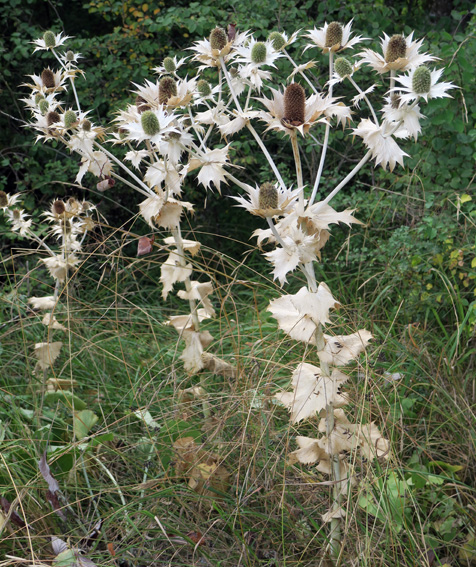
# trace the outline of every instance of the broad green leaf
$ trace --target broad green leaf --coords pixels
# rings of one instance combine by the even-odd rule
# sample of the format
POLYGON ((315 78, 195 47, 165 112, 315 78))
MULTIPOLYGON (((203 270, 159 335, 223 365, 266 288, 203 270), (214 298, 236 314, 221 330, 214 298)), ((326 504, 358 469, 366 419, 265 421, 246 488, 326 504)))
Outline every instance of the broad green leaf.
POLYGON ((80 440, 87 436, 92 427, 96 424, 99 418, 90 410, 81 410, 83 411, 75 412, 73 419, 73 429, 76 439, 80 440))

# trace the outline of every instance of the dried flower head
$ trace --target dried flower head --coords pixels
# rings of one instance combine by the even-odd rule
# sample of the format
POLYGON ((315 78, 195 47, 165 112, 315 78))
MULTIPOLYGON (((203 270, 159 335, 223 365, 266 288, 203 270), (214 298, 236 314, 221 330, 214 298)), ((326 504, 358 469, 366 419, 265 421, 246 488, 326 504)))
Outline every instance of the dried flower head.
POLYGON ((41 75, 41 79, 43 83, 43 85, 47 88, 54 88, 55 86, 55 77, 53 72, 51 69, 47 68, 42 71, 41 75))
POLYGON ((210 41, 211 48, 219 51, 223 49, 228 42, 228 38, 226 33, 224 29, 219 27, 215 27, 210 34, 209 42, 210 41))
POLYGON ((305 105, 306 97, 304 89, 299 83, 291 83, 286 89, 284 95, 284 116, 282 120, 283 125, 287 127, 294 127, 301 126, 305 120, 305 105))
POLYGON ((267 182, 261 185, 259 191, 259 208, 264 210, 271 209, 277 209, 278 205, 278 192, 274 184, 267 182))
POLYGON ((135 104, 138 111, 141 115, 145 111, 150 109, 150 107, 148 103, 144 98, 139 95, 138 95, 135 100, 135 104))
POLYGON ((341 46, 343 37, 343 27, 339 22, 335 21, 329 24, 326 31, 325 43, 325 47, 331 48, 335 47, 339 48, 341 46))
POLYGON ((177 84, 175 80, 171 77, 163 77, 159 83, 159 93, 158 98, 159 104, 166 104, 169 99, 173 96, 177 96, 177 84))
POLYGON ((173 73, 176 69, 176 65, 174 59, 170 57, 166 57, 163 61, 163 66, 165 70, 169 73, 173 73))
POLYGON ((385 54, 385 59, 387 63, 392 63, 401 58, 405 58, 407 51, 407 45, 404 36, 400 35, 393 35, 388 42, 387 47, 385 54))

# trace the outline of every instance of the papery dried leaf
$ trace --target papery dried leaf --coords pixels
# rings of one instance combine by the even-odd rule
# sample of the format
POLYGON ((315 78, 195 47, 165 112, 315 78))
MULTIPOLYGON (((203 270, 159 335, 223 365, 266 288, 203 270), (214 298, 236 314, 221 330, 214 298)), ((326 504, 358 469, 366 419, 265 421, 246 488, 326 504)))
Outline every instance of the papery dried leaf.
MULTIPOLYGON (((163 324, 167 325, 172 326, 180 333, 189 330, 194 330, 193 322, 191 314, 172 316, 163 324)), ((209 318, 207 314, 204 309, 201 308, 196 311, 199 322, 209 318)))
POLYGON ((51 343, 39 343, 35 344, 35 355, 38 359, 38 365, 40 369, 45 370, 51 366, 59 355, 62 346, 62 342, 55 342, 51 343))
POLYGON ((345 509, 341 506, 339 506, 335 508, 330 510, 326 513, 321 515, 322 521, 325 523, 330 523, 333 519, 344 518, 346 517, 346 513, 345 509))
POLYGON ((103 180, 97 183, 96 187, 98 191, 103 192, 107 190, 115 185, 115 181, 112 177, 106 176, 103 180))
POLYGON ((359 432, 359 436, 361 440, 361 455, 369 460, 375 458, 389 458, 390 445, 388 440, 381 435, 377 426, 372 421, 372 423, 360 426, 359 432))
MULTIPOLYGON (((182 239, 181 245, 184 251, 190 252, 191 256, 195 256, 198 252, 201 246, 200 242, 195 241, 186 239, 182 239)), ((164 243, 169 246, 177 246, 175 238, 172 236, 164 239, 164 243)))
POLYGON ((321 361, 333 366, 342 366, 347 364, 351 361, 356 359, 369 343, 372 338, 372 334, 368 331, 364 330, 360 330, 350 335, 338 336, 323 335, 326 341, 325 349, 318 354, 321 361))
POLYGON ((89 547, 96 541, 98 537, 101 532, 101 528, 103 523, 103 519, 99 519, 99 521, 95 524, 90 532, 83 538, 79 541, 78 546, 79 548, 84 547, 89 547))
POLYGON ((339 388, 347 381, 348 377, 336 369, 334 369, 330 377, 321 375, 321 369, 308 363, 301 363, 294 371, 292 377, 293 392, 284 392, 276 394, 274 397, 283 403, 291 413, 291 422, 296 423, 307 418, 316 416, 330 404, 336 407, 348 403, 348 398, 338 392, 339 388))
POLYGON ((73 379, 69 378, 65 378, 51 377, 46 382, 46 392, 55 392, 59 391, 70 390, 76 385, 77 385, 77 381, 73 379))
POLYGON ((215 374, 230 378, 235 378, 237 375, 237 370, 234 366, 210 353, 203 353, 202 358, 203 363, 205 369, 215 374))
POLYGON ((180 290, 177 294, 180 298, 190 300, 196 300, 201 301, 203 307, 207 313, 211 317, 215 317, 215 311, 208 297, 213 291, 213 286, 212 282, 205 282, 191 281, 191 289, 188 291, 184 290, 180 290))
POLYGON ((300 448, 289 454, 288 461, 289 464, 293 464, 297 462, 304 464, 312 464, 317 462, 324 458, 328 458, 327 454, 320 446, 318 440, 302 436, 297 436, 296 441, 300 448))
POLYGON ((57 301, 54 296, 38 297, 33 297, 28 298, 28 303, 31 304, 33 309, 44 310, 50 310, 54 309, 57 304, 57 301))
POLYGON ((38 464, 40 472, 46 482, 47 482, 49 491, 55 494, 60 488, 58 483, 51 473, 50 468, 47 462, 47 455, 46 451, 45 451, 39 461, 38 464))
POLYGON ((155 236, 150 237, 144 236, 139 239, 138 243, 137 256, 139 257, 145 255, 149 253, 153 250, 153 245, 155 238, 155 236))
POLYGON ((315 333, 319 324, 323 324, 330 322, 329 315, 330 309, 338 307, 339 303, 334 299, 327 285, 321 282, 316 293, 312 293, 305 287, 301 288, 297 294, 293 295, 284 295, 276 299, 271 301, 267 310, 271 312, 273 317, 278 321, 278 326, 293 339, 308 343, 315 344, 315 333))
POLYGON ((53 551, 56 555, 54 561, 55 565, 62 567, 98 567, 95 563, 87 557, 80 554, 78 549, 73 548, 69 548, 66 542, 54 536, 51 538, 53 551))
POLYGON ((59 330, 66 332, 67 328, 58 322, 55 316, 50 313, 46 313, 43 319, 42 320, 42 324, 52 329, 59 330))
POLYGON ((180 357, 184 362, 184 369, 190 373, 196 373, 205 367, 202 359, 203 347, 200 338, 199 333, 191 330, 184 330, 182 334, 183 339, 185 340, 186 346, 180 357))
POLYGON ((162 264, 160 280, 163 286, 162 296, 164 300, 167 298, 168 293, 172 290, 175 283, 184 281, 191 276, 193 270, 192 265, 188 263, 184 263, 182 258, 176 251, 172 251, 166 261, 162 264))

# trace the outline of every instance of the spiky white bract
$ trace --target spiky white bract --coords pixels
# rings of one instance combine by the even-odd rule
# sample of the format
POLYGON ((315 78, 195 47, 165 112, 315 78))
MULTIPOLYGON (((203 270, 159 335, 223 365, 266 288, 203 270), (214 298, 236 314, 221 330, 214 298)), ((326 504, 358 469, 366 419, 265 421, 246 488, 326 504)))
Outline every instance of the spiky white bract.
POLYGON ((388 132, 392 130, 389 124, 385 122, 379 126, 369 119, 363 119, 357 128, 353 129, 354 134, 362 137, 364 143, 370 151, 375 161, 376 165, 381 165, 385 170, 387 166, 392 172, 397 162, 403 167, 403 158, 409 155, 402 150, 388 132))
POLYGON ((267 309, 278 322, 279 328, 292 338, 302 342, 315 344, 315 333, 318 326, 330 322, 329 315, 329 310, 339 306, 339 304, 333 297, 328 287, 325 283, 320 283, 317 292, 310 292, 306 287, 302 287, 295 295, 284 295, 276 299, 271 301, 267 309))
POLYGON ((250 34, 248 31, 236 34, 235 38, 231 41, 228 41, 222 49, 213 49, 209 39, 199 40, 189 49, 195 52, 192 59, 201 63, 199 70, 202 70, 208 67, 221 67, 220 58, 222 58, 226 63, 236 56, 236 47, 241 46, 246 41, 250 34))
POLYGON ((238 196, 232 196, 231 198, 235 200, 240 204, 236 206, 243 207, 252 214, 263 218, 268 217, 274 217, 283 215, 291 211, 299 196, 300 189, 296 189, 292 190, 287 188, 284 189, 277 184, 275 185, 277 196, 277 204, 276 208, 270 209, 264 209, 260 207, 259 197, 260 191, 260 187, 257 186, 253 187, 249 185, 242 185, 246 192, 246 197, 238 196))
POLYGON ((427 101, 433 98, 453 98, 446 92, 451 89, 457 88, 454 84, 447 82, 437 83, 443 72, 443 69, 435 69, 429 73, 430 75, 430 84, 428 92, 423 93, 415 92, 413 82, 415 72, 418 72, 418 68, 409 71, 407 75, 401 76, 397 76, 396 79, 402 86, 397 86, 391 91, 400 97, 400 104, 405 104, 421 98, 427 101))
POLYGON ((158 129, 154 134, 146 133, 142 124, 141 115, 137 109, 131 106, 129 110, 132 120, 128 122, 123 122, 119 119, 115 119, 120 122, 120 127, 124 130, 128 132, 124 138, 128 140, 137 142, 139 143, 148 140, 158 147, 165 137, 178 131, 175 125, 176 117, 174 114, 170 114, 165 111, 161 104, 155 109, 148 111, 154 114, 158 122, 158 129))
POLYGON ((334 369, 331 376, 327 376, 322 373, 321 369, 311 364, 306 363, 302 363, 293 371, 292 380, 293 391, 277 393, 274 397, 283 403, 290 411, 292 423, 296 423, 305 419, 316 416, 330 404, 334 407, 340 407, 348 402, 347 397, 339 393, 339 388, 348 380, 348 376, 336 369, 334 369))
POLYGON ((330 47, 326 46, 326 38, 329 25, 326 21, 323 27, 319 28, 314 27, 314 30, 308 30, 304 35, 313 42, 306 45, 304 50, 315 47, 319 47, 325 53, 330 51, 334 52, 338 52, 351 47, 367 39, 360 36, 351 37, 351 29, 353 20, 351 20, 344 26, 342 26, 342 41, 330 47))
POLYGON ((238 56, 236 59, 236 63, 242 63, 256 67, 265 66, 269 66, 276 67, 274 61, 282 56, 282 53, 274 49, 270 41, 263 42, 259 42, 253 37, 245 44, 237 47, 236 49, 238 56), (258 62, 253 61, 253 52, 257 44, 263 48, 262 59, 258 62))
POLYGON ((413 40, 413 31, 406 38, 402 33, 402 37, 406 44, 406 52, 405 57, 400 57, 393 61, 387 62, 385 57, 391 37, 384 33, 384 36, 381 40, 381 47, 382 55, 370 49, 365 49, 357 55, 362 58, 361 62, 370 65, 377 73, 382 74, 391 70, 406 71, 417 67, 427 62, 436 60, 437 58, 426 53, 422 54, 418 53, 424 40, 413 40))
POLYGON ((163 64, 157 67, 152 68, 152 71, 161 75, 164 74, 175 74, 175 72, 191 57, 189 56, 178 59, 177 60, 177 56, 170 57, 170 59, 172 59, 175 69, 172 73, 165 68, 163 64))
POLYGON ((382 109, 385 119, 393 130, 393 126, 401 125, 394 131, 394 136, 398 138, 404 138, 411 137, 416 141, 421 131, 420 119, 426 117, 420 113, 420 109, 418 105, 401 104, 400 97, 394 94, 385 98, 386 102, 382 109))
POLYGON ((26 83, 20 86, 25 86, 31 88, 34 93, 38 92, 43 94, 58 91, 66 90, 66 87, 64 87, 67 77, 65 73, 60 70, 55 72, 48 68, 52 75, 54 86, 48 87, 44 82, 41 75, 40 76, 34 75, 27 75, 33 79, 33 84, 26 83))
POLYGON ((226 182, 224 171, 224 167, 228 160, 228 152, 230 145, 229 143, 226 147, 210 150, 206 149, 200 156, 196 155, 190 159, 188 170, 188 172, 200 167, 201 169, 198 175, 198 179, 207 189, 211 189, 211 184, 212 182, 219 192, 221 182, 226 182))

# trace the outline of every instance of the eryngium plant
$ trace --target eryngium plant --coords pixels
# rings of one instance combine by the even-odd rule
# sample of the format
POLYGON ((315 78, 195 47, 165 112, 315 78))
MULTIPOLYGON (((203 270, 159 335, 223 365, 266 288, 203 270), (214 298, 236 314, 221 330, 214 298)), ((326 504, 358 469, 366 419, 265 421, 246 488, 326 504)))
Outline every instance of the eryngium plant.
POLYGON ((214 339, 201 329, 202 321, 216 314, 209 298, 213 288, 211 281, 194 280, 190 256, 198 251, 199 243, 182 239, 180 223, 184 214, 193 210, 193 205, 181 198, 186 179, 219 191, 222 183, 232 182, 245 191, 235 199, 252 214, 266 219, 268 228, 256 231, 259 246, 265 241, 275 248, 263 254, 273 267, 273 276, 284 287, 291 272, 300 271, 305 283, 296 294, 284 293, 271 301, 268 309, 286 335, 299 342, 313 363, 304 360, 292 371, 292 392, 279 392, 274 396, 289 409, 292 423, 318 419, 319 438, 297 437, 298 449, 291 454, 290 461, 312 464, 333 478, 333 505, 321 518, 330 524, 330 552, 337 559, 341 552, 340 520, 347 514, 343 499, 356 481, 354 470, 357 455, 366 460, 389 458, 390 446, 375 423, 351 423, 343 408, 353 402, 343 388, 351 376, 340 369, 357 360, 371 339, 371 333, 365 329, 337 336, 325 332, 339 303, 325 282, 317 282, 314 268, 329 237, 331 224, 359 224, 352 210, 336 211, 328 203, 370 159, 391 171, 409 155, 400 147, 400 140, 417 140, 421 130, 420 102, 447 95, 453 85, 439 82, 441 71, 427 68, 436 58, 421 51, 422 42, 405 35, 383 36, 380 54, 365 48, 352 59, 347 53, 366 39, 352 34, 351 23, 332 22, 303 33, 309 41, 305 48, 328 59, 329 79, 324 89, 319 89, 308 72, 319 60, 300 64, 287 52, 299 35, 273 32, 266 41, 258 41, 248 32, 216 27, 207 38, 193 44, 191 64, 199 64, 192 74, 185 57, 169 56, 154 70, 159 76, 133 88, 134 103, 127 103, 109 127, 95 125, 81 107, 75 89, 75 79, 84 74, 78 66, 80 55, 62 49, 67 38, 49 32, 35 42, 36 48, 50 51, 59 65, 57 71, 49 68, 31 79, 31 96, 25 101, 32 111, 31 126, 39 132, 38 140, 63 142, 80 160, 76 183, 81 183, 85 174, 97 177, 99 189, 109 188, 116 179, 140 193, 144 199, 139 205, 140 214, 153 230, 171 230, 163 242, 170 252, 161 274, 164 300, 179 283, 184 285, 176 294, 189 302, 190 313, 171 317, 167 323, 175 327, 187 345, 182 355, 186 370, 192 375, 217 362, 205 351, 214 339), (316 201, 323 176, 331 128, 343 127, 349 135, 360 137, 366 150, 360 162, 320 201, 316 201), (251 187, 232 174, 229 152, 234 134, 246 128, 269 164, 270 173, 251 187), (290 185, 286 184, 259 131, 264 122, 265 130, 278 133, 294 158, 297 179, 290 185), (305 179, 299 149, 317 136, 322 140, 319 167, 314 179, 305 179), (359 68, 369 64, 379 75, 383 97, 378 94, 377 84, 359 86, 359 68), (357 92, 347 103, 333 93, 347 80, 357 92), (285 57, 295 68, 289 76, 282 76, 275 63, 285 57), (127 146, 125 160, 119 160, 105 144, 127 146))

